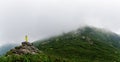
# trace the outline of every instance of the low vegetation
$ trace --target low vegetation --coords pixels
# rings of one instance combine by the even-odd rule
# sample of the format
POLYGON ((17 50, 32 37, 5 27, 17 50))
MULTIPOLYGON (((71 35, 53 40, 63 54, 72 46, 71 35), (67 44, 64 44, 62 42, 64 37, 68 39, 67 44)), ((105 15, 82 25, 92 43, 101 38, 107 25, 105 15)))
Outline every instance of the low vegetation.
POLYGON ((7 56, 3 56, 0 58, 0 62, 71 62, 66 59, 61 58, 53 56, 49 56, 44 54, 38 54, 30 55, 32 54, 28 54, 24 55, 13 55, 7 56))
POLYGON ((108 32, 104 31, 94 28, 88 27, 83 28, 85 29, 79 29, 79 30, 67 33, 65 33, 62 35, 53 37, 42 41, 38 41, 34 42, 34 45, 38 48, 43 51, 47 54, 50 55, 54 55, 59 57, 66 58, 72 61, 73 62, 120 62, 120 50, 119 45, 120 37, 117 35, 111 32, 108 32))

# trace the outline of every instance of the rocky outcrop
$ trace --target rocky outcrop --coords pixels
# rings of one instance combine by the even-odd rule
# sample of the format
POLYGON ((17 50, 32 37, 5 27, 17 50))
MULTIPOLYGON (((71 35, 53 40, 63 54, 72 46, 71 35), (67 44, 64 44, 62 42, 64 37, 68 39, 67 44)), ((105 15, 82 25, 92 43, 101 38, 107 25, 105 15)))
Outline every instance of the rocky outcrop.
POLYGON ((41 52, 30 43, 28 42, 22 42, 22 45, 20 46, 18 46, 13 49, 11 49, 8 53, 7 51, 7 55, 14 54, 20 55, 27 54, 36 54, 41 52))
POLYGON ((95 44, 94 43, 91 38, 83 36, 82 35, 82 39, 88 41, 89 44, 91 45, 95 44))

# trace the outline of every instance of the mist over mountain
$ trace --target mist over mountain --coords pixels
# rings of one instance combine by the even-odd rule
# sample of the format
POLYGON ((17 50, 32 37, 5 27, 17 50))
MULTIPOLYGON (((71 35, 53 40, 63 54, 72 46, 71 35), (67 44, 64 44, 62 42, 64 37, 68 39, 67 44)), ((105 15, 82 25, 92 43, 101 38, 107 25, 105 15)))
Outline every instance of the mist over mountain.
POLYGON ((20 46, 15 47, 15 45, 11 44, 3 45, 5 46, 1 47, 1 54, 5 54, 0 57, 0 61, 5 61, 9 62, 18 61, 27 62, 25 61, 32 62, 39 62, 37 61, 46 62, 120 62, 120 36, 115 33, 112 32, 108 30, 103 29, 90 26, 85 26, 83 27, 78 28, 80 29, 70 31, 62 34, 58 35, 43 39, 44 40, 39 40, 35 41, 32 43, 26 42, 22 42, 22 45, 20 46), (38 53, 39 52, 41 53, 38 53))
POLYGON ((78 28, 81 26, 86 25, 95 26, 95 27, 108 29, 119 34, 120 32, 120 23, 119 19, 120 21, 119 15, 120 17, 120 8, 119 10, 120 5, 120 1, 118 0, 79 0, 1 0, 0 3, 0 33, 0 44, 4 44, 10 42, 17 43, 21 43, 21 42, 25 35, 29 35, 30 39, 29 38, 30 42, 32 42, 36 40, 41 39, 55 35, 60 34, 63 32, 67 32, 78 28))
POLYGON ((86 26, 86 27, 81 28, 77 30, 72 31, 67 33, 63 33, 62 35, 54 36, 47 39, 41 40, 39 40, 35 42, 34 43, 35 46, 44 52, 49 55, 53 55, 58 56, 64 58, 66 58, 72 61, 79 62, 98 62, 96 61, 101 62, 115 62, 113 61, 119 62, 120 60, 120 36, 110 31, 106 30, 93 27, 86 26))
POLYGON ((118 0, 0 0, 0 61, 7 62, 120 62, 120 16, 120 1, 118 0), (27 34, 29 43, 25 45, 24 42, 22 45, 21 42, 27 41, 23 39, 27 34), (37 51, 37 49, 43 53, 31 54, 32 53, 36 53, 33 51, 37 51), (7 55, 6 53, 7 52, 11 55, 7 55), (27 51, 28 53, 24 55, 23 53, 26 53, 27 51))

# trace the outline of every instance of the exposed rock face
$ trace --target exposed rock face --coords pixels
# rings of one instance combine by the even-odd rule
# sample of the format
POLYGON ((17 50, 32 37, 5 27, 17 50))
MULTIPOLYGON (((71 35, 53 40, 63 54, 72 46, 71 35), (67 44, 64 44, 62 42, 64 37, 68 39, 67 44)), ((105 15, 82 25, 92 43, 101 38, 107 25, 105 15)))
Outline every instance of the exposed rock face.
POLYGON ((22 45, 14 48, 15 49, 11 49, 8 53, 7 51, 7 55, 14 54, 20 55, 25 54, 36 54, 41 52, 30 43, 28 42, 22 42, 22 45))

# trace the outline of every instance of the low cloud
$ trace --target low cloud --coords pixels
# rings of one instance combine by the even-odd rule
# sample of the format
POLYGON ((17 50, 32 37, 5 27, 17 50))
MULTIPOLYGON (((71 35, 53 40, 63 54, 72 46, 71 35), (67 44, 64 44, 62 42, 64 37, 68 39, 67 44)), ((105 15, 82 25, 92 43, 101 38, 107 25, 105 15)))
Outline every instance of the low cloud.
POLYGON ((101 27, 107 29, 108 29, 119 34, 120 32, 120 27, 119 29, 120 23, 120 17, 119 19, 120 13, 120 8, 119 10, 120 5, 120 1, 116 0, 19 0, 21 1, 15 0, 1 0, 0 3, 0 40, 1 44, 10 43, 19 43, 22 41, 24 41, 24 36, 27 35, 30 37, 30 41, 33 41, 47 37, 65 32, 79 28, 81 26, 87 25, 91 25, 97 27, 101 27))

